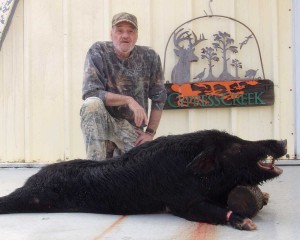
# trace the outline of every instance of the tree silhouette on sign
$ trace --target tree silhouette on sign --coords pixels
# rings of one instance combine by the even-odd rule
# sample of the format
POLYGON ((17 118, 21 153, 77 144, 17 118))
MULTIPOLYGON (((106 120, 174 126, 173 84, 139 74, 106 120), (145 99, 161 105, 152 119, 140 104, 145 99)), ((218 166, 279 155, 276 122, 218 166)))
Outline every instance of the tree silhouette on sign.
POLYGON ((220 49, 222 54, 223 64, 223 70, 219 77, 219 79, 223 80, 228 79, 232 79, 233 77, 228 71, 227 63, 230 58, 227 58, 227 52, 237 53, 238 51, 236 46, 233 46, 234 40, 235 39, 232 39, 228 33, 219 31, 217 34, 214 34, 214 43, 212 43, 213 47, 217 50, 220 49))
POLYGON ((242 63, 237 59, 233 59, 231 65, 232 66, 235 68, 235 78, 238 78, 236 79, 240 78, 238 74, 238 69, 240 68, 241 70, 242 66, 242 63))
POLYGON ((209 69, 208 76, 203 80, 211 81, 209 80, 214 80, 217 78, 213 75, 212 71, 213 65, 212 61, 219 61, 219 56, 218 58, 217 53, 215 53, 213 48, 211 47, 206 47, 201 49, 201 58, 203 59, 207 59, 208 61, 208 71, 209 69))

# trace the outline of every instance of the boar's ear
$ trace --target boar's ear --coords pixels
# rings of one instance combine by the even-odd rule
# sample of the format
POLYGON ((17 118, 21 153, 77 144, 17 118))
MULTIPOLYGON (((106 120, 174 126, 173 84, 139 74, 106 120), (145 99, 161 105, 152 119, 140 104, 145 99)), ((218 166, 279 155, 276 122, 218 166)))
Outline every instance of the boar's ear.
POLYGON ((198 174, 208 174, 214 170, 215 168, 215 148, 212 147, 205 150, 196 156, 186 167, 188 169, 192 171, 193 173, 198 174))

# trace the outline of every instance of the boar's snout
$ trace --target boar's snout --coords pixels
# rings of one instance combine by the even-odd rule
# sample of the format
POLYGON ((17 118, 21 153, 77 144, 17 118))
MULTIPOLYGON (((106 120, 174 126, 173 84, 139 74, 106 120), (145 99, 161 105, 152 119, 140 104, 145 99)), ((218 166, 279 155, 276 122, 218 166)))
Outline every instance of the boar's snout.
POLYGON ((280 141, 280 145, 281 145, 285 152, 284 154, 288 153, 287 152, 287 140, 285 139, 286 140, 282 140, 280 141))
POLYGON ((283 147, 286 148, 287 148, 287 140, 285 139, 286 140, 282 140, 280 141, 283 147))

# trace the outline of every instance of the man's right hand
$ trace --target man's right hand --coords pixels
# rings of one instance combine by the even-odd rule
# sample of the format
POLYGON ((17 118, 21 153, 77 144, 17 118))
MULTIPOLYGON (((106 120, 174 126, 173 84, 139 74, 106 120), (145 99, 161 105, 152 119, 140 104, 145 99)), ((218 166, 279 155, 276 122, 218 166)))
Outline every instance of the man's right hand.
POLYGON ((144 108, 139 105, 132 97, 118 94, 107 92, 105 98, 105 104, 109 106, 116 106, 127 105, 132 111, 134 115, 134 121, 137 127, 141 127, 144 123, 144 125, 148 125, 148 119, 145 111, 144 108))
POLYGON ((146 114, 144 108, 139 105, 131 96, 130 99, 128 101, 128 106, 132 111, 134 115, 134 120, 137 127, 141 127, 143 124, 146 125, 148 124, 148 119, 146 114))

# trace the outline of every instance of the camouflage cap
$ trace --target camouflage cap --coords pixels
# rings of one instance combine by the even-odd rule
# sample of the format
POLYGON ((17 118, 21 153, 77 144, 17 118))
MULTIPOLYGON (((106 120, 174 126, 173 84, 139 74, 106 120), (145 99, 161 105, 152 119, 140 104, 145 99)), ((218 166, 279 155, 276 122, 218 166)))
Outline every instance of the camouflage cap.
POLYGON ((120 12, 122 13, 119 13, 113 16, 112 23, 112 27, 116 25, 121 22, 127 22, 131 24, 137 29, 138 29, 137 19, 134 15, 124 12, 120 12))

